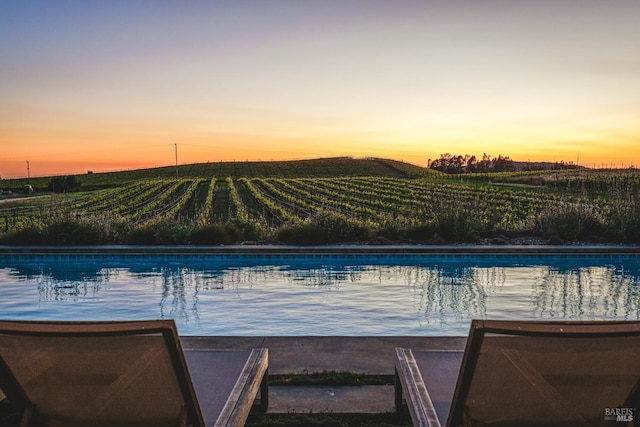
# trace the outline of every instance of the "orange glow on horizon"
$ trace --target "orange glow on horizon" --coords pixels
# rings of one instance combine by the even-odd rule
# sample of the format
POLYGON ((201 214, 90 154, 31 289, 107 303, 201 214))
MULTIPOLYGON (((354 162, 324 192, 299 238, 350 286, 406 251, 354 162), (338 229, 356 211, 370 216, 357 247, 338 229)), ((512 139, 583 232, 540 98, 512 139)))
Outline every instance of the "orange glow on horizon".
POLYGON ((345 0, 338 2, 311 1, 285 7, 277 0, 247 4, 225 0, 215 2, 163 3, 151 7, 144 2, 105 2, 98 14, 92 2, 76 2, 64 8, 45 2, 35 8, 24 2, 9 2, 0 15, 0 177, 25 178, 29 161, 31 177, 120 170, 175 165, 174 145, 178 145, 178 164, 225 161, 271 161, 343 156, 391 158, 423 166, 442 154, 507 156, 516 161, 567 161, 590 167, 640 167, 640 116, 637 42, 640 38, 640 2, 479 2, 472 0, 449 2, 400 2, 345 0))
POLYGON ((358 158, 373 157, 394 159, 425 167, 429 160, 435 160, 445 153, 456 155, 474 155, 479 159, 485 153, 493 157, 500 155, 507 156, 516 161, 560 161, 569 162, 592 168, 623 168, 640 165, 640 144, 610 146, 616 150, 601 152, 596 149, 584 149, 589 145, 567 141, 555 141, 541 153, 519 146, 505 144, 485 145, 481 143, 458 144, 455 148, 446 141, 439 144, 434 143, 411 145, 392 144, 378 146, 366 141, 359 144, 340 141, 330 144, 311 139, 303 140, 251 136, 248 143, 240 136, 227 135, 222 139, 224 143, 207 145, 203 142, 195 143, 159 143, 137 146, 113 146, 109 148, 109 144, 86 146, 81 145, 77 152, 72 151, 60 152, 41 150, 20 150, 19 155, 26 160, 10 160, 0 157, 0 177, 5 178, 23 178, 27 176, 27 160, 29 164, 31 177, 71 174, 84 174, 91 171, 96 173, 158 167, 175 165, 175 144, 177 148, 179 165, 208 162, 297 160, 329 157, 348 156, 358 158))
POLYGON ((175 165, 175 149, 177 144, 178 165, 206 162, 294 160, 341 156, 390 158, 426 167, 429 159, 435 160, 445 153, 456 155, 474 155, 479 159, 485 153, 493 157, 503 155, 517 161, 561 161, 574 163, 589 167, 612 167, 621 168, 640 165, 640 138, 620 138, 617 144, 599 142, 579 133, 567 133, 560 138, 550 138, 539 132, 529 135, 506 129, 499 131, 477 131, 457 129, 449 134, 445 131, 429 133, 420 129, 409 131, 391 128, 368 132, 344 131, 337 126, 329 130, 316 128, 307 132, 314 137, 304 136, 304 130, 295 128, 283 133, 260 133, 260 129, 247 133, 234 132, 188 131, 188 123, 167 123, 145 136, 143 127, 129 129, 131 135, 127 132, 96 132, 79 126, 70 130, 33 131, 14 130, 0 136, 0 146, 7 146, 14 140, 24 141, 0 158, 0 175, 4 178, 23 178, 27 175, 26 162, 30 161, 30 176, 95 173, 175 165))

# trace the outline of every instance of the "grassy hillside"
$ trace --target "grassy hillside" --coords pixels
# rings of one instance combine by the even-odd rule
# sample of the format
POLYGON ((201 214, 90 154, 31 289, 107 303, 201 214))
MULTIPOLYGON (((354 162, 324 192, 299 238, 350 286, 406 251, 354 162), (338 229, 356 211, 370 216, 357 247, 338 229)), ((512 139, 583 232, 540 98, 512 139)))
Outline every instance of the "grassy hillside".
MULTIPOLYGON (((230 177, 236 179, 241 177, 290 178, 369 176, 383 177, 412 178, 422 177, 435 174, 436 172, 411 164, 393 160, 373 158, 359 159, 347 157, 286 161, 254 161, 232 162, 215 162, 179 165, 176 172, 175 166, 102 173, 76 175, 83 188, 91 189, 112 187, 136 180, 141 179, 175 178, 177 173, 179 178, 199 178, 210 179, 214 176, 220 178, 230 177)), ((0 189, 21 190, 26 183, 39 190, 46 189, 51 177, 42 177, 27 179, 16 179, 0 181, 0 189)))

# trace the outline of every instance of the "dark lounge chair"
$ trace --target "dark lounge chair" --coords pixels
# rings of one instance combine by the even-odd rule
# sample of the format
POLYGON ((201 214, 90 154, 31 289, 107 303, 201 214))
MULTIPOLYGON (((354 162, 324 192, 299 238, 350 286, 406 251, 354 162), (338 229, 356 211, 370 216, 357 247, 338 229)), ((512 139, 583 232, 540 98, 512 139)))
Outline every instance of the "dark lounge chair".
POLYGON ((414 426, 594 426, 638 425, 640 402, 640 321, 575 322, 491 321, 473 320, 464 353, 452 351, 424 351, 396 348, 396 406, 401 411, 406 401, 414 426))
POLYGON ((122 322, 24 322, 0 321, 0 387, 16 410, 22 414, 22 425, 81 426, 182 426, 243 425, 260 392, 261 409, 266 410, 268 393, 266 384, 268 349, 229 351, 200 350, 183 352, 173 320, 122 322))

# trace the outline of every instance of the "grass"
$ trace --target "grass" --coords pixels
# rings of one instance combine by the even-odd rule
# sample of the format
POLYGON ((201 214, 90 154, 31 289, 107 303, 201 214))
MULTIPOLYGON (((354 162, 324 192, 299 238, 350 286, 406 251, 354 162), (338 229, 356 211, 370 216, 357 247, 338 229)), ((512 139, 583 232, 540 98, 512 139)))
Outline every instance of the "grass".
POLYGON ((394 385, 394 377, 391 375, 372 375, 338 371, 323 371, 323 372, 283 375, 269 375, 269 384, 273 386, 352 386, 385 385, 394 385))

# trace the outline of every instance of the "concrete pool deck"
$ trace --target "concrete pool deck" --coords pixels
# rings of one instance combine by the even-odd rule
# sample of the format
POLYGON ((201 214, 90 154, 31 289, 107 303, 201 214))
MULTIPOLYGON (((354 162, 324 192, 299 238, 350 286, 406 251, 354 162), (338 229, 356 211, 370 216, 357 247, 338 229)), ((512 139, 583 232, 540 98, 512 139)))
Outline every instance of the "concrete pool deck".
POLYGON ((264 347, 269 349, 269 371, 270 375, 299 374, 327 371, 343 371, 371 375, 394 375, 395 347, 402 347, 425 350, 463 350, 467 337, 350 337, 316 336, 266 337, 201 337, 181 336, 181 342, 184 350, 197 349, 247 349, 264 347))
MULTIPOLYGON (((326 371, 349 372, 359 374, 393 376, 395 363, 395 347, 403 347, 425 350, 463 350, 466 342, 466 337, 427 337, 405 336, 383 337, 340 337, 318 336, 268 337, 195 337, 185 336, 180 339, 185 352, 195 349, 246 349, 264 347, 269 349, 269 375, 277 375, 313 373, 326 371)), ((389 384, 369 386, 270 386, 269 396, 270 402, 269 413, 378 413, 394 411, 394 386, 389 384)))

